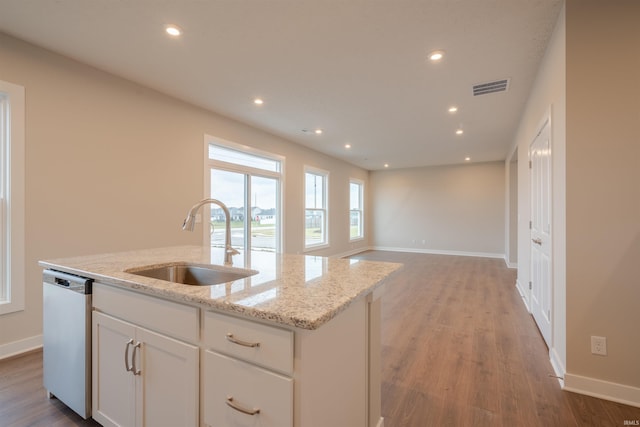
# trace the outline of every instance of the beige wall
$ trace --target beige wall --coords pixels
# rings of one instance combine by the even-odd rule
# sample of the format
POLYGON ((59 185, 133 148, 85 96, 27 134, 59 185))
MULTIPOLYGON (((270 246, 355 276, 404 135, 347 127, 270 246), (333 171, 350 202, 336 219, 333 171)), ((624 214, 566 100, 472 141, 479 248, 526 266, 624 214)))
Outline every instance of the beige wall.
POLYGON ((530 204, 529 148, 544 120, 550 117, 552 158, 552 201, 553 205, 551 230, 553 235, 552 264, 554 269, 553 278, 553 328, 550 346, 550 355, 558 375, 564 375, 566 365, 566 302, 565 291, 566 287, 565 270, 565 153, 566 135, 565 124, 566 120, 565 37, 564 8, 560 13, 556 26, 541 63, 516 134, 515 145, 518 157, 518 174, 517 178, 518 192, 518 248, 518 287, 528 305, 530 296, 528 286, 530 279, 530 237, 529 222, 531 217, 530 204))
POLYGON ((567 371, 572 374, 636 387, 636 404, 640 406, 640 334, 639 329, 640 275, 640 145, 638 137, 640 86, 638 82, 640 66, 640 2, 633 0, 606 2, 591 0, 569 0, 566 7, 567 91, 567 304, 567 371), (590 335, 607 337, 608 357, 590 355, 590 335))
POLYGON ((204 133, 286 156, 285 183, 285 251, 301 252, 303 244, 303 165, 307 164, 331 171, 330 206, 330 247, 316 254, 333 255, 368 246, 367 239, 352 245, 348 240, 348 181, 351 176, 368 182, 368 172, 245 125, 206 111, 4 35, 0 35, 0 79, 24 86, 26 93, 26 310, 0 317, 0 357, 3 345, 40 335, 42 322, 41 271, 36 262, 40 259, 150 247, 201 243, 201 234, 181 232, 180 225, 189 207, 203 196, 203 155, 204 133))
POLYGON ((640 13, 640 3, 633 0, 622 0, 609 4, 594 0, 568 0, 549 44, 523 115, 515 141, 519 153, 518 202, 520 219, 518 229, 518 282, 524 288, 529 279, 529 193, 528 148, 543 117, 550 113, 552 130, 553 174, 553 257, 554 273, 553 314, 554 322, 550 355, 558 374, 564 375, 566 389, 607 398, 640 406, 640 342, 637 327, 637 307, 640 300, 640 184, 640 168, 635 164, 640 152, 637 140, 637 124, 640 119, 640 86, 637 82, 637 71, 640 67, 640 30, 637 24, 640 13), (590 354, 591 335, 607 336, 608 356, 604 357, 590 354))
POLYGON ((373 238, 372 243, 375 247, 423 251, 481 254, 504 257, 505 168, 502 162, 485 163, 380 171, 370 173, 373 225, 373 238))

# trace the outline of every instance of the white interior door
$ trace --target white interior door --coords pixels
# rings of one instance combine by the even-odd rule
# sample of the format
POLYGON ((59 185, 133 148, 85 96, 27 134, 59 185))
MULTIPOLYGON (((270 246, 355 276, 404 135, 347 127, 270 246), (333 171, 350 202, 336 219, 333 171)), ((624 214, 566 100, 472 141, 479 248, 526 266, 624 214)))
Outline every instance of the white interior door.
POLYGON ((552 241, 551 218, 552 209, 551 186, 551 160, 552 156, 550 140, 549 120, 546 121, 530 147, 531 205, 531 277, 530 281, 531 297, 531 312, 548 347, 551 343, 552 317, 552 241))

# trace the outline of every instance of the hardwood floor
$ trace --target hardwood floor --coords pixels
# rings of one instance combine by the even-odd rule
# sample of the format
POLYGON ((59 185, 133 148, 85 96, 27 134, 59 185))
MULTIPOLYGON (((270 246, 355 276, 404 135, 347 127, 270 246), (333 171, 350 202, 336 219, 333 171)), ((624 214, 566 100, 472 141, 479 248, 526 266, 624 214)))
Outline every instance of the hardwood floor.
POLYGON ((49 399, 42 384, 42 351, 38 350, 16 357, 0 361, 0 427, 56 427, 79 426, 100 426, 92 420, 84 420, 78 415, 55 398, 49 399))
POLYGON ((493 259, 374 251, 357 255, 351 258, 401 262, 405 264, 404 270, 387 282, 383 300, 382 363, 382 409, 386 427, 469 426, 624 426, 625 421, 640 422, 640 408, 633 407, 562 391, 549 361, 548 350, 515 287, 516 271, 507 268, 503 260, 493 259))
MULTIPOLYGON (((548 351, 531 317, 526 311, 515 288, 515 271, 507 269, 503 261, 492 259, 374 251, 358 255, 351 258, 403 262, 405 269, 387 282, 383 302, 382 409, 386 427, 472 426, 537 427, 593 426, 602 427, 631 425, 640 419, 640 409, 572 393, 561 391, 548 359, 548 351)), ((96 422, 83 420, 56 399, 48 399, 42 384, 42 351, 37 351, 0 362, 0 427, 51 426, 97 426, 96 422)))

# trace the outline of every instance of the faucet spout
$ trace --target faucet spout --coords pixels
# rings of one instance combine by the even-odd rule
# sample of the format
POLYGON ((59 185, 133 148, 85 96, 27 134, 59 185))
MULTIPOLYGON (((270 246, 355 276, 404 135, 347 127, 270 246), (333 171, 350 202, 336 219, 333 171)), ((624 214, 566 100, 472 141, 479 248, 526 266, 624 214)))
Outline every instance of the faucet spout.
POLYGON ((230 213, 226 205, 217 199, 207 198, 209 199, 204 199, 195 204, 189 211, 182 225, 182 229, 188 231, 192 231, 194 230, 197 211, 205 204, 214 204, 220 207, 223 211, 225 215, 225 248, 224 265, 232 265, 232 256, 239 254, 239 251, 233 248, 231 244, 231 218, 230 213))

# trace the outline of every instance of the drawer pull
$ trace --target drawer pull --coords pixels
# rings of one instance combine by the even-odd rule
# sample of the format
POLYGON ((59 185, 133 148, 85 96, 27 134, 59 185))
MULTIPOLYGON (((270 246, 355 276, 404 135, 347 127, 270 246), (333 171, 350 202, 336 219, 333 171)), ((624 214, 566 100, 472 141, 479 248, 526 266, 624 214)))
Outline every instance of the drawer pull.
POLYGON ((126 371, 128 372, 132 371, 133 368, 129 365, 129 355, 128 357, 129 352, 129 348, 134 342, 133 338, 126 342, 124 357, 125 367, 126 371))
POLYGON ((260 409, 259 408, 253 409, 247 409, 235 403, 234 404, 234 400, 232 396, 228 396, 226 400, 226 404, 230 407, 237 411, 241 412, 245 414, 253 416, 260 413, 260 409))
POLYGON ((231 342, 235 344, 247 347, 255 348, 256 347, 260 347, 260 343, 258 342, 249 342, 237 339, 231 333, 227 333, 226 335, 226 339, 231 342))

